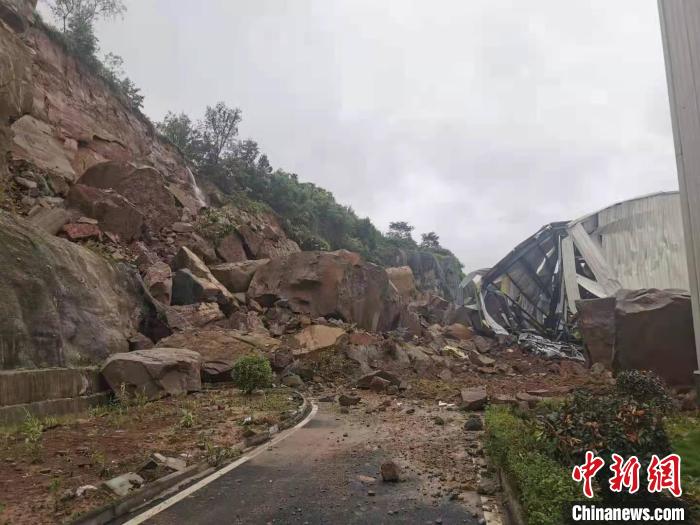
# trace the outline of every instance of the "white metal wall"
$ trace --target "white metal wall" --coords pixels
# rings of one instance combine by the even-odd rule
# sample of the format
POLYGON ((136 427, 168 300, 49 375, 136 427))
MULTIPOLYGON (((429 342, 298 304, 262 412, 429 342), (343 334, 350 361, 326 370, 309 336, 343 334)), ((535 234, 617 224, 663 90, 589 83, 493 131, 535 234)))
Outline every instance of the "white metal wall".
POLYGON ((674 288, 689 289, 689 283, 679 193, 664 193, 622 202, 598 212, 598 227, 590 236, 599 241, 604 256, 623 287, 629 289, 652 288, 674 288))

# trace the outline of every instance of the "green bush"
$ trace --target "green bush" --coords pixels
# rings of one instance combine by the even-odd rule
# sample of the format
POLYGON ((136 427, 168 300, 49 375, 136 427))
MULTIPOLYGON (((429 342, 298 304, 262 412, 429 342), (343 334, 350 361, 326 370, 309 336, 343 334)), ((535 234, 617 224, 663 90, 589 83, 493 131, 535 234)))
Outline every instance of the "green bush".
POLYGON ((580 463, 583 459, 586 451, 592 451, 608 462, 613 452, 625 457, 635 455, 643 462, 650 460, 652 454, 665 455, 671 451, 663 423, 665 402, 658 395, 647 392, 641 393, 641 398, 648 400, 643 401, 629 394, 627 390, 638 378, 623 379, 622 386, 605 395, 594 395, 586 391, 578 391, 563 404, 561 408, 542 418, 544 430, 557 452, 560 460, 568 464, 580 463))
POLYGON ((492 406, 486 410, 486 448, 490 457, 504 472, 519 494, 527 525, 559 525, 565 522, 564 510, 566 503, 580 498, 580 490, 571 479, 570 470, 566 468, 547 455, 547 443, 540 439, 537 427, 534 422, 521 419, 506 407, 492 406))
POLYGON ((235 385, 247 394, 252 393, 254 389, 270 387, 272 380, 272 370, 269 361, 264 357, 251 355, 240 358, 234 365, 232 372, 232 378, 235 385))
POLYGON ((617 377, 615 387, 617 395, 632 398, 639 402, 651 404, 664 412, 672 407, 672 401, 661 378, 649 371, 629 370, 620 373, 617 377))

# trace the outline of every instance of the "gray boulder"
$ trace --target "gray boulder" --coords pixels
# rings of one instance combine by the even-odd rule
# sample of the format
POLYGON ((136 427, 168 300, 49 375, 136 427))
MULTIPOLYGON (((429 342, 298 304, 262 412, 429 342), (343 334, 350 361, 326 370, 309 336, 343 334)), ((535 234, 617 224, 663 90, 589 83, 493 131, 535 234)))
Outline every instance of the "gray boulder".
POLYGON ((200 374, 202 363, 202 359, 199 353, 190 350, 174 348, 156 348, 151 349, 111 355, 102 366, 101 372, 111 389, 116 392, 120 392, 123 384, 127 394, 137 394, 144 395, 149 399, 156 399, 169 395, 177 395, 200 390, 201 386, 200 374))
POLYGON ((97 364, 113 353, 128 351, 128 338, 138 331, 145 305, 137 273, 125 265, 113 263, 91 251, 69 241, 49 235, 22 219, 0 211, 0 347, 0 369, 78 366, 88 364, 97 364))

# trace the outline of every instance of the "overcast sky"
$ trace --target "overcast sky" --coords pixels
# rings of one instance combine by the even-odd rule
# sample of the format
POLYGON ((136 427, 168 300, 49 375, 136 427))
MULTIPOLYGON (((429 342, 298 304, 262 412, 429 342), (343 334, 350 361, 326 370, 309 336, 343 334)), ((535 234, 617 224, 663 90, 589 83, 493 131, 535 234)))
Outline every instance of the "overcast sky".
POLYGON ((129 0, 125 19, 101 24, 98 32, 103 50, 123 55, 127 72, 143 90, 146 114, 158 121, 168 109, 199 117, 206 105, 222 100, 243 110, 242 136, 256 139, 273 164, 332 191, 340 203, 347 204, 385 230, 390 220, 408 220, 419 233, 434 230, 465 264, 465 270, 491 265, 545 223, 574 218, 620 200, 650 192, 678 189, 656 0, 511 0, 129 0))

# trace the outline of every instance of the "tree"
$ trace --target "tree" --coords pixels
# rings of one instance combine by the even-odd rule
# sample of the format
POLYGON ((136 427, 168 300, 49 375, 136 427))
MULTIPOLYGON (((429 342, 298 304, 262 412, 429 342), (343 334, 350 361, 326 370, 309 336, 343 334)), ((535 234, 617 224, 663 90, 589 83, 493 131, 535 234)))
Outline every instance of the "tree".
POLYGON ((206 152, 205 157, 205 161, 212 165, 217 165, 223 157, 230 156, 234 154, 237 143, 236 139, 238 132, 238 126, 242 118, 241 110, 237 108, 230 108, 223 102, 219 102, 213 107, 207 106, 203 120, 200 122, 198 127, 201 134, 206 152))
POLYGON ((102 18, 113 18, 121 15, 127 10, 122 0, 49 0, 49 7, 54 17, 61 22, 63 32, 65 33, 69 30, 70 22, 79 19, 86 23, 92 27, 95 20, 102 18))
POLYGON ((97 61, 95 56, 98 48, 98 40, 94 33, 93 24, 84 16, 79 12, 69 19, 67 28, 64 32, 68 40, 70 46, 73 52, 83 59, 93 64, 97 61))
POLYGON ((196 147, 199 140, 199 134, 188 115, 183 112, 178 114, 168 111, 162 122, 157 123, 156 126, 159 131, 182 151, 184 155, 194 161, 196 147))
POLYGON ((235 147, 234 154, 235 158, 245 166, 249 168, 255 168, 255 164, 259 153, 259 145, 253 140, 248 139, 248 140, 239 141, 235 147))
POLYGON ((422 239, 420 247, 428 249, 436 249, 440 248, 439 240, 439 236, 434 232, 429 232, 421 235, 422 239))
POLYGON ((266 154, 262 154, 259 158, 257 164, 257 168, 259 172, 265 175, 268 175, 272 173, 272 167, 266 154))
POLYGON ((389 228, 388 237, 395 239, 406 240, 412 240, 411 233, 415 228, 404 221, 397 221, 395 222, 391 222, 389 228))

